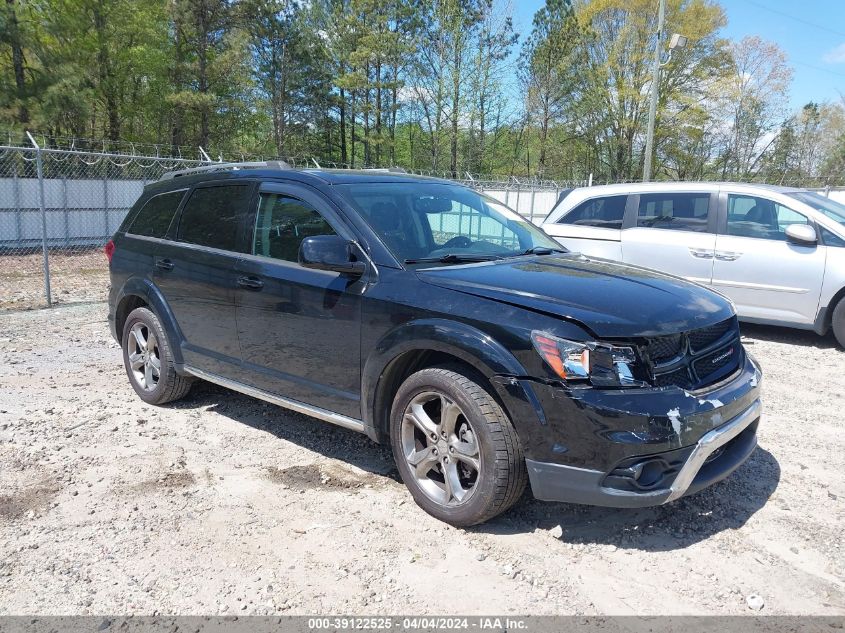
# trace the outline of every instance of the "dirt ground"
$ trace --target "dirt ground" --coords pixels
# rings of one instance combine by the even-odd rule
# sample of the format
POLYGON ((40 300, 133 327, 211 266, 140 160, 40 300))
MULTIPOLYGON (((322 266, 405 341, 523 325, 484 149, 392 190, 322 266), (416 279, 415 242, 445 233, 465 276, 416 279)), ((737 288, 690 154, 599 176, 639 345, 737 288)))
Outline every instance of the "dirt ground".
MULTIPOLYGON (((51 280, 51 296, 54 305, 106 300, 109 277, 108 262, 101 247, 74 251, 53 250, 48 254, 51 280)), ((29 310, 46 306, 44 282, 44 265, 42 251, 25 254, 0 254, 0 313, 7 311, 29 310)))
POLYGON ((398 481, 388 450, 371 443, 366 437, 200 382, 185 401, 161 408, 145 405, 131 390, 122 367, 119 349, 107 333, 104 303, 0 314, 0 614, 329 614, 845 614, 845 511, 845 444, 842 421, 845 356, 829 338, 774 328, 745 328, 746 344, 764 366, 765 413, 756 454, 728 480, 697 495, 654 509, 620 510, 536 502, 528 494, 513 510, 485 525, 466 530, 448 527, 420 511, 398 481))

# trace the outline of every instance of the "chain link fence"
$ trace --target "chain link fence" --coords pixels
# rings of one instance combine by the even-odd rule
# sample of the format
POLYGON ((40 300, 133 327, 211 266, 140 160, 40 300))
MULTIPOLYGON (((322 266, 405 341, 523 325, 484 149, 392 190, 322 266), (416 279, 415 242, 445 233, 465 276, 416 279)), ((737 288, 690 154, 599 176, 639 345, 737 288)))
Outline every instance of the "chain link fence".
POLYGON ((105 300, 108 287, 108 267, 103 247, 116 230, 146 184, 159 178, 168 170, 196 166, 202 162, 175 158, 149 159, 104 153, 0 146, 0 310, 27 309, 62 303, 105 300))
MULTIPOLYGON (((201 147, 194 153, 183 147, 167 156, 158 155, 161 148, 115 147, 103 145, 95 149, 89 141, 84 148, 50 139, 29 136, 29 148, 10 140, 0 147, 0 311, 30 309, 59 304, 106 300, 109 282, 108 265, 103 249, 147 184, 158 180, 165 172, 209 164, 214 161, 201 147), (184 158, 192 152, 197 158, 184 158)), ((592 178, 572 182, 488 176, 464 173, 462 178, 452 179, 481 191, 502 202, 537 224, 541 223, 566 189, 593 184, 592 178)), ((320 162, 312 158, 284 158, 294 168, 345 169, 350 165, 320 162)), ((845 187, 814 187, 808 182, 802 184, 845 203, 845 187)), ((449 178, 450 174, 442 172, 407 170, 413 174, 449 178)), ((264 159, 256 156, 230 157, 238 161, 264 159)))
MULTIPOLYGON (((31 138, 31 147, 0 145, 0 311, 30 309, 61 304, 106 300, 109 282, 108 265, 103 249, 147 184, 157 180, 167 171, 199 166, 212 162, 178 157, 144 156, 103 151, 43 147, 43 139, 31 138)), ((538 223, 549 212, 563 190, 586 182, 566 183, 486 177, 465 174, 459 181, 485 192, 538 223)), ((347 166, 333 164, 319 164, 312 159, 285 159, 293 166, 301 168, 342 168, 347 166)), ((419 172, 423 175, 447 176, 439 173, 419 172)))

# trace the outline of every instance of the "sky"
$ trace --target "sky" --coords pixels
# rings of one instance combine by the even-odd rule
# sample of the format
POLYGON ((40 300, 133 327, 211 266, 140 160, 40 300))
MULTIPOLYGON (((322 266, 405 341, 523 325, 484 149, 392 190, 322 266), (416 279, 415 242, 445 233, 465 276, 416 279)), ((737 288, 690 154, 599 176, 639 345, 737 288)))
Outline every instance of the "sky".
MULTIPOLYGON (((794 72, 791 94, 791 106, 796 111, 808 102, 838 101, 845 92, 845 0, 720 0, 729 23, 723 32, 725 37, 738 40, 747 35, 758 35, 764 39, 777 43, 785 52, 794 72)), ((544 0, 514 0, 514 21, 521 42, 530 31, 533 14, 544 4, 544 0)), ((656 11, 659 2, 654 1, 656 11)))

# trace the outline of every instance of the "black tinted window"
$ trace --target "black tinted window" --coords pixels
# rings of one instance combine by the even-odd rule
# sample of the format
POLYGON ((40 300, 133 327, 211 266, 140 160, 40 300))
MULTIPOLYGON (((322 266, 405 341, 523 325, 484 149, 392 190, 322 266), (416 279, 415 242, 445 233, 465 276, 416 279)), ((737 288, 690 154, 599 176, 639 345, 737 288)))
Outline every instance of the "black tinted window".
POLYGON ((313 208, 303 201, 281 194, 261 193, 253 244, 253 254, 289 261, 297 261, 300 244, 305 237, 320 235, 332 235, 337 234, 323 217, 313 208))
POLYGON ((562 218, 558 223, 565 224, 582 225, 606 228, 621 229, 627 199, 626 195, 620 195, 588 200, 580 204, 562 218))
POLYGON ((641 227, 700 232, 706 232, 708 228, 708 214, 710 198, 710 193, 661 193, 659 194, 641 194, 638 209, 637 226, 641 227))
POLYGON ((179 226, 178 239, 195 244, 231 251, 239 251, 237 240, 238 228, 247 212, 249 186, 244 184, 198 188, 192 193, 183 210, 179 226))
POLYGON ((129 228, 129 232, 138 235, 161 238, 165 236, 172 220, 184 195, 184 190, 158 195, 149 199, 140 210, 129 228))

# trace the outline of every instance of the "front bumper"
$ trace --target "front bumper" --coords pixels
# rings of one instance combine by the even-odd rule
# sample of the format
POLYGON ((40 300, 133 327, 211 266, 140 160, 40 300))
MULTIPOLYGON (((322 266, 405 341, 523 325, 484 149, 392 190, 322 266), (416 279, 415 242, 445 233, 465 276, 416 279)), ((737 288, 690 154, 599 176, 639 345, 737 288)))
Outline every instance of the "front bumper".
POLYGON ((574 389, 529 378, 501 377, 493 380, 519 434, 525 455, 532 491, 538 499, 620 507, 638 507, 658 505, 699 490, 726 477, 748 459, 756 445, 756 433, 761 409, 760 400, 762 377, 759 365, 744 352, 741 367, 735 375, 704 390, 693 392, 676 387, 618 390, 574 389))
POLYGON ((756 446, 756 430, 762 410, 760 401, 756 400, 744 411, 732 419, 702 436, 692 448, 669 487, 643 491, 623 490, 605 485, 608 476, 606 472, 540 461, 526 460, 530 482, 534 496, 541 500, 566 502, 615 507, 644 507, 667 503, 720 481, 729 475, 750 457, 756 446))

